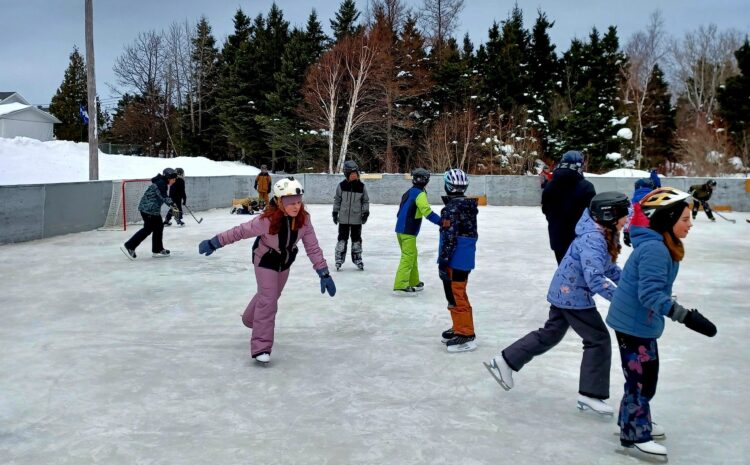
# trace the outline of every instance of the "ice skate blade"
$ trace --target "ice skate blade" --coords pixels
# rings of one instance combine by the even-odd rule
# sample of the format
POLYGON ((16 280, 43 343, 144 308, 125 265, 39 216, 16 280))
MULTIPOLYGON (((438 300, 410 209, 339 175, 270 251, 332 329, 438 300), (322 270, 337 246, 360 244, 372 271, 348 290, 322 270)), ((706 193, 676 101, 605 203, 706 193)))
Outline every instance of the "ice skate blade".
POLYGON ((447 350, 449 353, 453 353, 468 352, 473 351, 477 349, 477 345, 475 341, 471 341, 466 343, 451 346, 447 346, 447 350))
POLYGON ((596 410, 585 404, 579 401, 578 403, 577 401, 577 408, 581 411, 590 411, 601 417, 612 417, 614 412, 604 412, 596 410))
POLYGON ((136 258, 130 255, 125 247, 121 246, 120 249, 126 256, 129 260, 134 261, 136 258))
POLYGON ((638 459, 645 462, 662 464, 668 462, 668 455, 660 455, 648 453, 634 447, 628 447, 622 446, 614 451, 617 453, 630 457, 638 459))
POLYGON ((496 372, 494 368, 489 364, 485 362, 482 362, 485 367, 497 382, 504 390, 508 391, 512 388, 506 384, 503 380, 496 372))

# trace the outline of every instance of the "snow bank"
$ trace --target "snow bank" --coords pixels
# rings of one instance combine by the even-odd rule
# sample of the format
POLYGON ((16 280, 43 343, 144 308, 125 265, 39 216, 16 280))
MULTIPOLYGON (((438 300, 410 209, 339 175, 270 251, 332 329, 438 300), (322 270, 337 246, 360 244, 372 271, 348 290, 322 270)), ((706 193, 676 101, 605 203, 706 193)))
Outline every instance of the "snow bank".
MULTIPOLYGON (((13 139, 0 138, 0 185, 51 183, 88 181, 88 144, 65 141, 54 141, 42 142, 31 138, 18 137, 13 139)), ((255 175, 259 172, 258 168, 236 162, 216 162, 203 157, 179 157, 168 159, 160 158, 105 154, 99 151, 99 176, 100 180, 150 178, 167 167, 182 167, 189 176, 255 175)))
POLYGON ((624 168, 620 168, 608 172, 603 174, 584 173, 586 177, 626 177, 643 178, 647 178, 651 175, 649 172, 641 170, 624 168))

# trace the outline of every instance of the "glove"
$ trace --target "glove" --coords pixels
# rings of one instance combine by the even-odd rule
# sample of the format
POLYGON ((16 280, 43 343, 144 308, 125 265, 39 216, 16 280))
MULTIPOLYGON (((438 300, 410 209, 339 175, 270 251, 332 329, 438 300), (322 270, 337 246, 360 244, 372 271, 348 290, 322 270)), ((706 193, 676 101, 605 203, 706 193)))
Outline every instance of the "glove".
POLYGON ((363 225, 366 223, 369 216, 369 212, 363 212, 361 215, 361 220, 363 225))
POLYGON ((338 212, 333 212, 332 215, 334 224, 338 224, 338 212))
POLYGON ((716 326, 695 309, 692 309, 687 312, 683 322, 686 327, 706 336, 711 337, 715 336, 717 332, 716 326))
POLYGON ((630 238, 630 234, 629 231, 625 231, 623 234, 623 241, 626 246, 630 247, 632 246, 630 238))
POLYGON ((203 254, 207 256, 211 255, 214 251, 222 247, 222 246, 217 236, 215 236, 208 240, 203 240, 199 245, 198 249, 200 254, 203 254))
POLYGON ((448 268, 448 266, 446 265, 441 264, 440 266, 439 264, 439 276, 442 281, 449 281, 451 280, 450 275, 448 268))
POLYGON ((174 217, 179 218, 180 216, 180 211, 178 207, 174 206, 171 207, 172 214, 174 217))
POLYGON ((675 301, 668 315, 672 320, 682 323, 690 329, 712 338, 717 332, 716 326, 712 323, 696 310, 692 309, 689 310, 675 301))
POLYGON ((323 268, 316 271, 320 278, 321 294, 323 294, 327 291, 332 298, 336 293, 336 287, 334 282, 329 273, 328 268, 323 268))

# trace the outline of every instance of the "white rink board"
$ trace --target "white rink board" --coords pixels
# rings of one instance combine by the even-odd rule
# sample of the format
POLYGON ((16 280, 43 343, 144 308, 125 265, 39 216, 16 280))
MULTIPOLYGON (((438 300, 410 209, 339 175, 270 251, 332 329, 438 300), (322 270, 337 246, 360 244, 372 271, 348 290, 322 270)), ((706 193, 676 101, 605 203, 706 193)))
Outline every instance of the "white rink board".
MULTIPOLYGON (((619 446, 614 420, 578 412, 575 406, 581 343, 572 331, 556 348, 533 361, 515 376, 516 388, 505 393, 480 364, 511 342, 543 324, 549 310, 544 298, 556 263, 547 243, 546 223, 538 207, 481 207, 477 268, 470 276, 468 291, 474 308, 479 348, 473 353, 447 354, 438 337, 451 324, 436 267, 437 229, 425 221, 418 243, 424 292, 414 297, 394 297, 391 292, 399 255, 394 230, 396 206, 375 205, 363 232, 365 272, 356 271, 348 256, 342 272, 332 273, 339 291, 334 299, 320 295, 318 279, 304 253, 300 253, 280 302, 271 366, 264 368, 249 360, 249 333, 239 319, 255 288, 249 257, 252 239, 221 249, 209 258, 197 255, 198 242, 251 217, 228 215, 229 208, 196 214, 205 218, 200 226, 187 214, 185 229, 166 228, 164 242, 175 256, 162 260, 150 258, 150 239, 139 247, 137 261, 129 261, 117 248, 134 232, 86 232, 0 247, 0 463, 15 464, 431 464, 638 464, 638 460, 615 453, 619 446)), ((654 419, 666 428, 670 464, 747 464, 749 428, 745 411, 750 401, 749 295, 750 259, 750 213, 732 213, 737 225, 719 219, 711 225, 702 212, 686 242, 687 253, 674 289, 683 305, 698 308, 718 325, 718 336, 710 340, 670 321, 660 342, 661 372, 653 407, 654 419)), ((331 268, 336 236, 329 205, 312 205, 313 221, 331 268)), ((619 404, 623 380, 614 343, 610 402, 619 404)), ((606 314, 607 302, 598 300, 600 312, 606 314)))

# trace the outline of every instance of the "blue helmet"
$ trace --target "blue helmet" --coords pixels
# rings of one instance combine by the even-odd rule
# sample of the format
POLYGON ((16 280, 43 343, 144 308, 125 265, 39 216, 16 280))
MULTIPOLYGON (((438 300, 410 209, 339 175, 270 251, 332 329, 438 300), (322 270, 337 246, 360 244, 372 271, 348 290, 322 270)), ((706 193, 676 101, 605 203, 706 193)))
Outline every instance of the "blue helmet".
POLYGON ((466 191, 469 181, 468 177, 465 172, 460 169, 448 169, 444 175, 444 186, 446 193, 451 194, 462 193, 466 191))
POLYGON ((567 151, 563 156, 558 168, 566 168, 575 170, 582 174, 583 171, 583 161, 584 163, 583 155, 578 151, 567 151))
POLYGON ((634 186, 635 189, 647 188, 651 190, 655 189, 655 186, 653 181, 649 178, 643 178, 636 180, 634 186))

